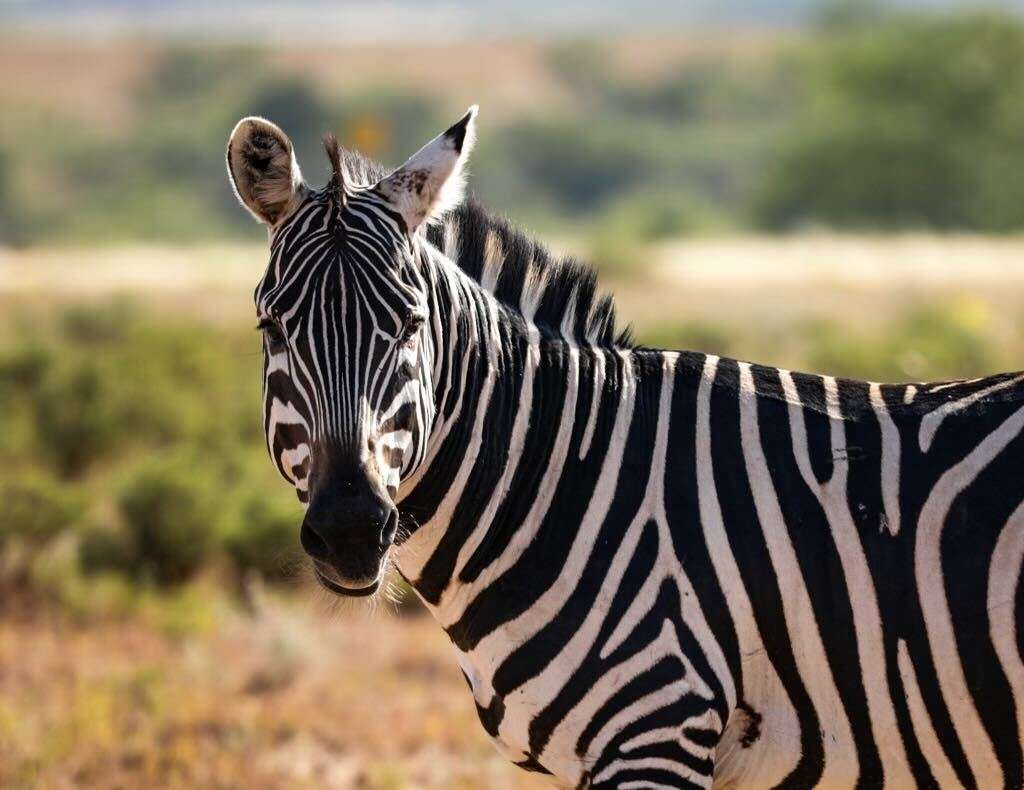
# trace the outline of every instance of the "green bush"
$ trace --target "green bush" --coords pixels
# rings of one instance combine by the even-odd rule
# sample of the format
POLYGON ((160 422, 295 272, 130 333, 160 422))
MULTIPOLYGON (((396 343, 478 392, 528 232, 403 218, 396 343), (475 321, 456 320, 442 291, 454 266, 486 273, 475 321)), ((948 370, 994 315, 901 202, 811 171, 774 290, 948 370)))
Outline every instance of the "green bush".
POLYGON ((618 237, 625 241, 644 243, 656 242, 722 227, 725 223, 707 202, 671 191, 659 190, 630 195, 609 207, 598 224, 599 230, 593 235, 618 237))
POLYGON ((186 580, 195 574, 210 557, 217 538, 217 520, 210 480, 204 470, 198 469, 186 459, 172 458, 148 462, 135 470, 121 489, 118 498, 118 509, 138 563, 138 572, 161 585, 172 585, 186 580))
POLYGON ((824 323, 805 327, 805 335, 811 342, 805 352, 809 368, 815 371, 883 381, 911 381, 952 379, 990 374, 1002 365, 989 342, 985 340, 984 326, 978 323, 968 303, 960 305, 953 303, 937 307, 923 307, 912 310, 907 316, 879 330, 860 332, 845 331, 834 325, 824 323))
POLYGON ((71 487, 43 474, 34 473, 21 475, 0 481, 0 550, 13 540, 35 547, 39 547, 74 525, 82 516, 83 504, 79 495, 71 487))
POLYGON ((276 579, 286 574, 289 553, 298 547, 297 529, 302 516, 284 485, 267 494, 256 481, 271 479, 259 418, 258 340, 250 327, 228 328, 155 317, 120 300, 96 305, 78 305, 21 319, 13 315, 0 355, 0 462, 8 469, 32 469, 32 473, 8 473, 0 481, 0 548, 16 543, 0 562, 23 583, 33 585, 32 562, 57 541, 74 555, 86 589, 97 579, 116 577, 129 584, 147 580, 161 586, 175 585, 221 559, 276 579))
POLYGON ((854 25, 835 36, 827 36, 802 67, 811 94, 806 109, 793 117, 789 131, 779 138, 778 152, 758 191, 755 211, 763 226, 782 228, 809 222, 841 227, 890 229, 911 227, 950 228, 1000 232, 1024 226, 1024 189, 1018 174, 1024 170, 1024 40, 1024 24, 1009 15, 977 14, 893 19, 884 24, 854 25))
POLYGON ((37 390, 34 401, 36 428, 40 449, 52 462, 57 472, 65 476, 74 476, 82 473, 90 464, 111 452, 124 438, 118 427, 116 415, 111 408, 117 383, 107 376, 95 359, 85 354, 81 354, 54 369, 37 390))
POLYGON ((545 119, 518 123, 502 131, 498 141, 510 166, 524 175, 532 188, 554 201, 562 211, 572 214, 592 211, 642 181, 650 172, 651 157, 637 141, 633 130, 620 124, 605 124, 598 126, 583 121, 549 120, 545 119))
POLYGON ((26 458, 41 454, 37 437, 35 411, 36 393, 48 375, 53 362, 53 351, 35 340, 23 337, 16 348, 0 350, 0 463, 16 464, 23 463, 26 458))
POLYGON ((125 298, 115 298, 107 303, 99 306, 88 304, 73 304, 63 308, 56 318, 57 327, 63 341, 88 348, 99 349, 112 346, 117 347, 128 341, 139 324, 141 319, 135 303, 125 298))
POLYGON ((268 579, 280 579, 288 576, 299 547, 299 532, 302 516, 300 507, 282 491, 283 496, 277 497, 255 491, 244 498, 235 523, 223 540, 227 553, 240 573, 255 571, 268 579))
POLYGON ((0 354, 0 397, 10 398, 29 392, 40 385, 51 365, 53 356, 51 350, 42 346, 37 342, 30 342, 0 354))
POLYGON ((132 536, 124 526, 92 522, 78 529, 78 557, 80 570, 89 575, 113 573, 130 578, 138 572, 140 564, 137 548, 132 536))

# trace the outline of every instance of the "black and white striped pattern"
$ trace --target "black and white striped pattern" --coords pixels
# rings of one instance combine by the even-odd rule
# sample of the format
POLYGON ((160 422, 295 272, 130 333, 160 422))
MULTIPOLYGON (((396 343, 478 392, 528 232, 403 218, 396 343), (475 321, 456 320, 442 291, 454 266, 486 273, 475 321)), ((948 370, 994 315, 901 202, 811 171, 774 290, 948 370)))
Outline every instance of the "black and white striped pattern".
POLYGON ((301 499, 306 502, 312 449, 327 443, 366 459, 392 497, 396 494, 402 470, 419 464, 427 448, 423 426, 429 426, 434 417, 427 394, 433 390, 429 369, 417 337, 402 338, 410 316, 426 315, 420 294, 424 288, 415 268, 380 254, 382 242, 401 249, 407 242, 395 219, 376 201, 366 198, 350 201, 341 217, 327 192, 311 197, 273 238, 271 263, 255 294, 257 306, 265 331, 264 416, 269 450, 282 475, 296 485, 301 499), (339 236, 346 249, 344 269, 338 263, 339 236))
POLYGON ((592 274, 549 253, 471 203, 461 206, 425 234, 410 235, 374 191, 353 190, 341 209, 330 191, 312 194, 273 234, 271 264, 257 291, 257 306, 285 335, 266 340, 266 428, 272 456, 302 497, 317 464, 312 447, 328 438, 372 457, 407 526, 391 558, 449 634, 487 732, 509 759, 571 787, 1022 787, 1024 592, 1018 584, 1024 547, 1024 375, 939 384, 885 385, 802 374, 699 354, 638 349, 616 333, 611 303, 597 298, 592 274), (401 341, 403 322, 420 310, 427 319, 414 344, 401 341))

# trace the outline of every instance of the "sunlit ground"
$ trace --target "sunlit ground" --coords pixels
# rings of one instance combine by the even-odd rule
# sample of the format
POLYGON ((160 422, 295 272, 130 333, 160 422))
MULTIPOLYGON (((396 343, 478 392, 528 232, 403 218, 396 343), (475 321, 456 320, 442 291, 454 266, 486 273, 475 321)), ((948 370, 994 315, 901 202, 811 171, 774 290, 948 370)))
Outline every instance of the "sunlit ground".
POLYGON ((113 618, 85 623, 54 612, 5 607, 0 624, 0 787, 17 787, 484 788, 525 788, 545 786, 502 760, 483 735, 469 694, 439 629, 425 614, 398 616, 392 611, 334 613, 311 589, 302 597, 257 596, 246 608, 231 604, 217 591, 200 587, 144 607, 131 618, 113 618))

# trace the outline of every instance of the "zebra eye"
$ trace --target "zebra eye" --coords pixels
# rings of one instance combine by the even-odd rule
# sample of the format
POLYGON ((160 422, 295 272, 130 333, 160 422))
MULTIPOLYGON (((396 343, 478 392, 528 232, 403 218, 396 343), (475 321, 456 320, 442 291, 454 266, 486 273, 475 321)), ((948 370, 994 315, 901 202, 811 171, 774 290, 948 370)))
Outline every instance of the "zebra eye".
POLYGON ((425 317, 422 313, 416 312, 411 312, 406 318, 399 337, 402 343, 409 343, 415 336, 424 323, 425 317))
POLYGON ((267 344, 267 350, 272 355, 280 353, 286 350, 287 346, 286 338, 282 329, 275 321, 265 318, 260 321, 257 328, 262 332, 267 344))

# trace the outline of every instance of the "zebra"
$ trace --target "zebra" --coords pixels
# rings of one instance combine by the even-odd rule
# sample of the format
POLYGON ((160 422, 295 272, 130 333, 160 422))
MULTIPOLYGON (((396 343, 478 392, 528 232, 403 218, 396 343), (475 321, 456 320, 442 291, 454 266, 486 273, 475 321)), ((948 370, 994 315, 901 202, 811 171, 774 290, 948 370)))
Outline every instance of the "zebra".
POLYGON ((476 107, 392 172, 324 138, 333 175, 322 190, 305 183, 286 133, 266 119, 246 117, 233 129, 226 152, 230 180, 242 205, 269 229, 270 260, 254 296, 263 345, 264 425, 270 456, 305 507, 299 538, 321 585, 340 596, 374 595, 389 565, 407 580, 450 639, 482 724, 495 746, 516 765, 575 788, 840 787, 1022 787, 1024 715, 1024 587, 1018 584, 1024 548, 1024 373, 1008 373, 974 380, 892 385, 800 373, 691 351, 659 351, 634 344, 588 266, 548 252, 541 244, 464 196, 465 163, 475 140, 476 107))

